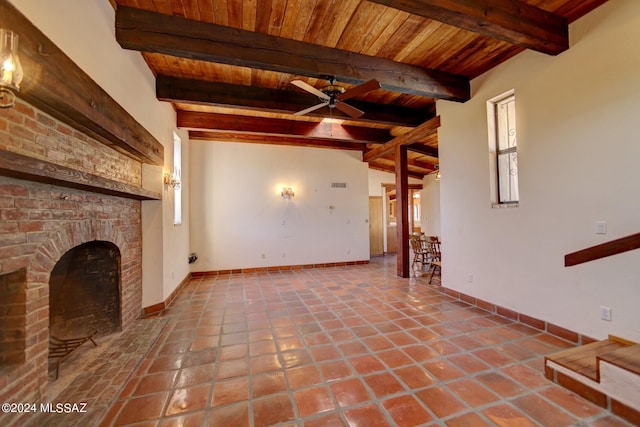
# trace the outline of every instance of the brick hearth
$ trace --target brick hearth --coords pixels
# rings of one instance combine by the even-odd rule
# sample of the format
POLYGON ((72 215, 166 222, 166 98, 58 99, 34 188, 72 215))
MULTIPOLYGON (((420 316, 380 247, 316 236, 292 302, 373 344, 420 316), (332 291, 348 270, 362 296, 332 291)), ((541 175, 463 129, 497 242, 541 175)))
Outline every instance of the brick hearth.
MULTIPOLYGON (((98 240, 115 245, 120 253, 120 316, 123 329, 140 316, 142 292, 142 254, 141 201, 105 195, 3 176, 0 180, 0 298, 3 302, 0 306, 0 402, 42 401, 46 394, 48 381, 49 301, 49 281, 51 272, 58 260, 68 251, 79 245, 98 240)), ((20 100, 14 108, 0 111, 0 153, 8 151, 137 187, 141 185, 141 163, 103 144, 90 138, 20 100)))

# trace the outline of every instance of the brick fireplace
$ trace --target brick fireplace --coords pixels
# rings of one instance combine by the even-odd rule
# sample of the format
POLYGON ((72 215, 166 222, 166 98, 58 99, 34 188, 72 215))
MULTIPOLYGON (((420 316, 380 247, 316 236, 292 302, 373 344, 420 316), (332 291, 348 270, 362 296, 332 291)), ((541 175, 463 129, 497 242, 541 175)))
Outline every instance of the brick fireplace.
MULTIPOLYGON (((142 295, 142 248, 141 201, 134 198, 121 197, 28 179, 0 176, 0 402, 44 402, 48 384, 48 346, 51 326, 59 334, 75 334, 87 326, 104 334, 124 328, 141 315, 142 295), (79 301, 87 304, 81 311, 68 310, 79 301), (83 276, 86 282, 70 283, 83 276), (73 268, 59 263, 77 263, 73 268)), ((79 174, 88 174, 133 187, 141 187, 141 163, 75 130, 23 101, 19 101, 14 108, 0 111, 0 156, 18 155, 58 165, 79 174)))

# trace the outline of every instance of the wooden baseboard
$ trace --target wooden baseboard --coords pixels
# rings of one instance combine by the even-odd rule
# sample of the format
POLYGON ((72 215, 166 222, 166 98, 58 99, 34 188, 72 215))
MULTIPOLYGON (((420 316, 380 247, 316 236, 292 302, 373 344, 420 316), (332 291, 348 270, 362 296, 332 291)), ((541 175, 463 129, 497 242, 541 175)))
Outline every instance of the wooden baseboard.
POLYGON ((203 277, 223 275, 234 274, 261 273, 311 269, 325 268, 364 265, 369 264, 370 260, 363 260, 359 261, 351 261, 313 264, 293 265, 263 267, 245 268, 234 269, 216 270, 193 272, 191 273, 191 277, 203 277))
POLYGON ((576 344, 582 345, 597 341, 596 339, 559 326, 547 321, 535 318, 495 304, 474 297, 445 287, 438 288, 439 291, 444 293, 459 300, 475 306, 484 310, 490 312, 548 333, 557 337, 576 344))
POLYGON ((143 307, 143 317, 149 316, 161 312, 170 306, 177 294, 189 281, 192 277, 192 274, 187 274, 185 277, 169 296, 164 301, 147 307, 143 307))

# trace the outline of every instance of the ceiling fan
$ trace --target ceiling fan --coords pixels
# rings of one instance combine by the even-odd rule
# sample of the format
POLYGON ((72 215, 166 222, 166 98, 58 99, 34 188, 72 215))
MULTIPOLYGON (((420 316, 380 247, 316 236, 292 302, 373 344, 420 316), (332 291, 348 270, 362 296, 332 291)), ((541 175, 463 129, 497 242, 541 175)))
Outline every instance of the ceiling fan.
POLYGON ((303 115, 326 106, 331 109, 336 108, 353 118, 357 118, 363 115, 364 112, 342 101, 352 98, 381 87, 380 83, 376 80, 370 80, 362 84, 347 90, 343 87, 335 84, 337 79, 332 76, 328 77, 329 85, 322 88, 318 89, 300 80, 295 80, 291 81, 292 84, 308 92, 317 96, 322 101, 318 104, 295 113, 293 115, 303 115))

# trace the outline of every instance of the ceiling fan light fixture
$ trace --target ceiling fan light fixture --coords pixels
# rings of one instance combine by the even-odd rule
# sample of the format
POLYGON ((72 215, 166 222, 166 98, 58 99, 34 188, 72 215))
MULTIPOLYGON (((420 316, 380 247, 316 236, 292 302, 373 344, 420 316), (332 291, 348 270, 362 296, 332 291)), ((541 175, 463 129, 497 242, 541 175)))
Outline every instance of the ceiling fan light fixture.
POLYGON ((332 109, 337 108, 350 117, 355 118, 362 116, 364 112, 343 102, 346 100, 358 96, 375 89, 380 88, 380 83, 375 80, 371 80, 349 89, 343 87, 335 84, 336 80, 333 76, 328 76, 329 85, 318 89, 301 80, 294 80, 290 83, 307 92, 318 96, 321 102, 315 106, 294 113, 294 115, 303 115, 326 106, 332 109))

